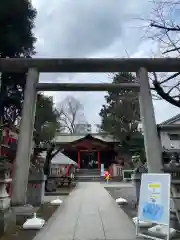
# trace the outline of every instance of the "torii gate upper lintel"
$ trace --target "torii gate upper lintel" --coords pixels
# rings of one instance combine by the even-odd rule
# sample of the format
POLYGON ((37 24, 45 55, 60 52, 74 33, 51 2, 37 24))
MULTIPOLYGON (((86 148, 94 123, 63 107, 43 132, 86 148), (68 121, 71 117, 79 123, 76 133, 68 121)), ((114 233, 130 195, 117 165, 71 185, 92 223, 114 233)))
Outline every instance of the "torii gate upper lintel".
POLYGON ((40 72, 72 72, 76 73, 95 72, 137 72, 141 66, 146 68, 148 72, 179 72, 180 64, 180 59, 176 58, 57 58, 25 58, 27 59, 21 58, 0 58, 0 72, 26 72, 30 68, 36 68, 40 72))

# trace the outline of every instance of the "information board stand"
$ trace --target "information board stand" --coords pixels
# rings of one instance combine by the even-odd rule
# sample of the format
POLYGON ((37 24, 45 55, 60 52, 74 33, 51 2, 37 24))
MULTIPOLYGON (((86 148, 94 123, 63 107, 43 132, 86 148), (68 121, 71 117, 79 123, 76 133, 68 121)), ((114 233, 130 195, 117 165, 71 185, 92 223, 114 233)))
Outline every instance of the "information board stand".
POLYGON ((140 221, 147 222, 164 226, 166 226, 168 230, 167 233, 167 240, 169 240, 170 232, 169 233, 170 227, 170 194, 171 194, 170 190, 171 186, 171 175, 162 173, 163 174, 150 174, 146 173, 148 174, 142 174, 140 192, 139 202, 138 213, 136 228, 136 236, 140 236, 156 240, 157 239, 161 239, 163 238, 154 237, 147 234, 141 233, 139 230, 139 223, 140 221))

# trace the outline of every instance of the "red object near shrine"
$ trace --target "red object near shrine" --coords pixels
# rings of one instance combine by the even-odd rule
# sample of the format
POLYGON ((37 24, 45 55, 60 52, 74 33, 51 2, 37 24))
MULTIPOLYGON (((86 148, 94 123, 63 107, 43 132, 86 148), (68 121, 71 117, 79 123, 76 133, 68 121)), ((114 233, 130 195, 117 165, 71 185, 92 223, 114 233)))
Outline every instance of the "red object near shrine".
POLYGON ((107 171, 104 172, 104 177, 105 177, 109 176, 110 178, 110 173, 107 171))

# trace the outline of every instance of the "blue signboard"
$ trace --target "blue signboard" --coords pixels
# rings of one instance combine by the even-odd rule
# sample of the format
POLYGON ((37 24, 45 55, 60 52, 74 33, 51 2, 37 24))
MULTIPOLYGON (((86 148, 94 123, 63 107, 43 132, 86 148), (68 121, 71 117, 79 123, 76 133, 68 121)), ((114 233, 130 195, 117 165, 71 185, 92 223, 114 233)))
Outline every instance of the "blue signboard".
POLYGON ((166 225, 169 225, 170 211, 170 184, 171 178, 170 174, 165 174, 161 173, 163 174, 144 174, 142 175, 140 192, 139 204, 138 215, 138 219, 141 221, 151 222, 154 223, 166 225))

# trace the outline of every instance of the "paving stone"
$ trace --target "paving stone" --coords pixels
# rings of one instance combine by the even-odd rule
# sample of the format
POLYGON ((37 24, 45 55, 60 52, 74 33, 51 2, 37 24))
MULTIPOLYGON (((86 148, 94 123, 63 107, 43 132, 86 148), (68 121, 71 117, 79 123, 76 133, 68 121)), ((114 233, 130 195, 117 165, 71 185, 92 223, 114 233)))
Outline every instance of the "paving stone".
POLYGON ((132 222, 124 212, 118 206, 112 198, 104 188, 102 184, 98 183, 79 183, 75 189, 66 199, 63 207, 59 208, 53 217, 45 227, 39 233, 33 240, 99 240, 132 240, 136 239, 135 234, 135 228, 132 222))

